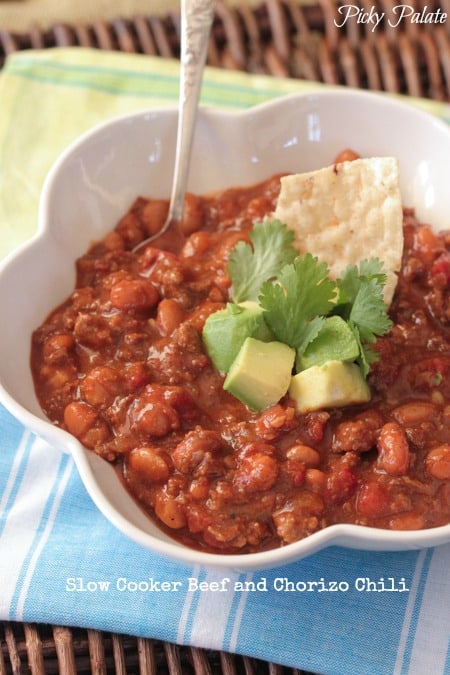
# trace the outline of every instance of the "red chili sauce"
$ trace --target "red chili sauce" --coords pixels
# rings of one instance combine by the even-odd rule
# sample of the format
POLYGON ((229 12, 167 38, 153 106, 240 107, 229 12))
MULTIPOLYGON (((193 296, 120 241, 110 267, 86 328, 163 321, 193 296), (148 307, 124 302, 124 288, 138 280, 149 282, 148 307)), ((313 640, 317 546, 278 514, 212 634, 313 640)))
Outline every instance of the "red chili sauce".
POLYGON ((77 261, 77 285, 70 297, 35 331, 32 340, 31 363, 37 394, 48 419, 77 437, 84 446, 116 465, 128 490, 157 524, 190 547, 224 553, 249 553, 289 544, 333 523, 350 523, 396 530, 428 528, 450 523, 450 234, 434 234, 429 227, 419 224, 410 210, 404 212, 405 243, 403 265, 390 315, 395 326, 375 344, 380 356, 369 376, 373 397, 368 405, 298 415, 288 398, 261 413, 252 412, 222 388, 223 377, 213 369, 202 344, 201 329, 209 314, 223 307, 229 298, 228 255, 239 240, 247 240, 252 223, 273 211, 279 190, 279 176, 255 186, 228 190, 212 196, 188 196, 180 234, 165 235, 135 254, 131 249, 160 226, 167 214, 167 201, 138 198, 116 228, 77 261))

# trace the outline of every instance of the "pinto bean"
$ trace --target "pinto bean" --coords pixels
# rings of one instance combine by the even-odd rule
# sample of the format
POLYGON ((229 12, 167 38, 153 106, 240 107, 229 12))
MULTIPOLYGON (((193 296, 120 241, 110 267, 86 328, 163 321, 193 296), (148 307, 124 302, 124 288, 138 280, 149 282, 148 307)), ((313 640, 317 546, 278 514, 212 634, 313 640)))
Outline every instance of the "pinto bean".
POLYGON ((99 366, 92 369, 86 376, 80 386, 80 390, 83 397, 86 402, 93 406, 105 407, 111 405, 115 398, 121 391, 123 383, 123 379, 117 370, 108 366, 99 366))
POLYGON ((423 401, 414 401, 399 406, 393 410, 392 414, 395 420, 400 424, 404 426, 418 424, 422 422, 433 420, 437 413, 436 406, 431 403, 423 401))
POLYGON ((159 438, 165 436, 172 431, 178 429, 180 425, 179 417, 175 410, 169 406, 163 403, 150 403, 147 407, 140 411, 138 415, 134 417, 133 424, 133 428, 146 435, 159 438))
POLYGON ((146 235, 149 236, 156 234, 161 229, 165 222, 168 212, 168 202, 164 200, 153 199, 146 202, 141 211, 140 216, 145 228, 146 235))
POLYGON ((426 470, 430 475, 439 480, 446 480, 450 479, 450 444, 443 444, 429 451, 425 459, 426 470))
POLYGON ((115 284, 111 289, 110 294, 110 298, 113 305, 118 309, 125 312, 140 312, 152 309, 159 302, 159 294, 155 286, 145 279, 123 279, 115 284))
POLYGON ((168 527, 172 529, 181 529, 186 525, 187 519, 182 505, 175 497, 168 495, 162 490, 157 493, 155 500, 155 513, 160 520, 168 527))
POLYGON ((206 500, 208 496, 210 488, 209 482, 208 478, 204 476, 200 476, 192 481, 190 484, 189 491, 190 496, 195 500, 206 500))
POLYGON ((164 482, 169 478, 170 470, 167 459, 164 456, 158 449, 150 446, 143 446, 138 448, 133 449, 129 455, 129 464, 131 469, 151 482, 164 482))
POLYGON ((298 444, 293 446, 287 451, 286 455, 288 459, 295 460, 303 463, 306 467, 310 468, 314 468, 320 465, 320 455, 318 451, 311 447, 307 445, 302 444, 298 444))
POLYGON ((97 417, 97 413, 91 406, 84 403, 76 402, 72 402, 66 406, 64 413, 64 424, 69 432, 78 438, 84 435, 95 423, 97 417))
POLYGON ((242 490, 251 493, 270 489, 274 484, 278 475, 278 466, 275 458, 265 453, 255 453, 244 456, 238 468, 233 481, 234 485, 238 490, 242 490))
POLYGON ((64 414, 64 424, 67 430, 81 442, 81 443, 92 450, 99 443, 106 441, 110 435, 109 429, 104 419, 88 404, 81 402, 72 402, 65 407, 64 414))
POLYGON ((156 319, 156 323, 162 335, 169 336, 175 331, 185 318, 185 312, 178 302, 169 298, 163 298, 158 306, 156 319))
POLYGON ((322 471, 316 468, 308 468, 305 473, 304 481, 306 486, 314 492, 321 493, 326 489, 327 483, 327 478, 326 474, 322 471))
POLYGON ((183 247, 181 253, 181 257, 186 258, 192 257, 206 252, 211 244, 211 235, 207 232, 203 231, 199 231, 193 233, 187 240, 183 247))
POLYGON ((132 403, 128 412, 131 428, 147 436, 160 438, 165 436, 172 431, 177 430, 180 426, 180 416, 170 400, 170 388, 150 386, 143 392, 141 396, 132 403))
POLYGON ((395 422, 388 422, 381 429, 377 443, 378 455, 377 466, 390 475, 405 475, 408 469, 410 460, 410 453, 408 441, 405 433, 401 426, 395 422))

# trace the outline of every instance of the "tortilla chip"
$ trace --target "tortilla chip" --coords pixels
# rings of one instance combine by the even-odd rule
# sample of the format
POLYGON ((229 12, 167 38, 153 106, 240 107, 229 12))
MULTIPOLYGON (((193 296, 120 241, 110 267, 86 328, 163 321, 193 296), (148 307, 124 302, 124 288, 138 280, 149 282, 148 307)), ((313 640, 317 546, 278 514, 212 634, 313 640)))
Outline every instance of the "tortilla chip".
POLYGON ((301 253, 309 252, 328 264, 331 277, 338 278, 349 264, 358 264, 362 259, 378 258, 383 262, 387 280, 384 292, 384 300, 390 304, 397 284, 397 274, 400 269, 403 249, 403 215, 399 181, 398 161, 391 157, 376 157, 343 162, 312 172, 286 176, 281 179, 281 188, 274 216, 295 232, 295 243, 301 253))

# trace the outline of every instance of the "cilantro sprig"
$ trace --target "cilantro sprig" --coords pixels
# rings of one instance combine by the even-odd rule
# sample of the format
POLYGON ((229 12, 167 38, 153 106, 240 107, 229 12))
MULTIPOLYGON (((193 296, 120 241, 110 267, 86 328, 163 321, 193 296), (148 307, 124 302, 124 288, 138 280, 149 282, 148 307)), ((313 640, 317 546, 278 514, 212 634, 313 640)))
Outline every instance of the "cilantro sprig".
POLYGON ((265 220, 254 227, 250 234, 251 243, 240 241, 232 251, 228 263, 228 271, 232 280, 231 295, 235 303, 240 303, 246 301, 257 301, 261 285, 266 281, 276 277, 283 267, 294 260, 298 253, 293 245, 294 234, 277 220, 265 220))
POLYGON ((383 291, 386 280, 386 275, 382 270, 383 264, 378 258, 367 260, 362 260, 358 267, 350 264, 344 271, 341 278, 337 280, 338 292, 338 304, 336 310, 349 324, 360 344, 360 356, 358 360, 363 375, 367 376, 371 364, 378 360, 378 353, 371 347, 376 341, 377 336, 382 336, 391 328, 392 322, 387 313, 387 308, 383 298, 383 291))
POLYGON ((328 277, 329 271, 328 267, 325 263, 321 263, 309 253, 302 257, 298 256, 293 262, 282 269, 275 282, 266 281, 262 286, 259 297, 259 301, 264 311, 264 318, 278 340, 298 350, 304 350, 311 340, 317 336, 326 315, 333 309, 336 292, 336 284, 328 277))
POLYGON ((310 254, 300 255, 293 245, 294 235, 279 220, 267 220, 255 225, 250 235, 250 243, 239 242, 230 255, 228 270, 231 280, 231 299, 237 304, 247 301, 258 302, 263 311, 264 319, 276 339, 296 349, 300 358, 308 346, 318 337, 327 317, 338 315, 343 318, 354 334, 359 347, 360 354, 356 360, 364 377, 368 375, 372 363, 377 360, 378 354, 372 347, 377 337, 386 333, 391 326, 383 296, 383 290, 386 280, 381 260, 377 259, 363 260, 358 266, 348 265, 338 280, 331 280, 328 265, 310 254))

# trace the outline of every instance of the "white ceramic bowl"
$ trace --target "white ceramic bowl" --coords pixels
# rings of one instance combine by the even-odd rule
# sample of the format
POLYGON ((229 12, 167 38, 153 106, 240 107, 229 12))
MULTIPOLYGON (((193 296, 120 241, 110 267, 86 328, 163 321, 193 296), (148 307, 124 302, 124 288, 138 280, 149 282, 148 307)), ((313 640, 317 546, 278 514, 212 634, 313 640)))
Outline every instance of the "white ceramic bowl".
MULTIPOLYGON (((74 261, 93 241, 112 228, 138 194, 166 198, 170 193, 177 113, 175 109, 156 109, 129 115, 103 123, 81 137, 62 154, 49 173, 41 197, 38 236, 11 255, 0 268, 0 304, 3 324, 0 333, 0 401, 25 425, 42 437, 72 453, 85 486, 98 507, 121 531, 144 546, 181 561, 246 570, 268 568, 293 561, 331 544, 370 550, 402 550, 422 548, 450 541, 450 525, 423 531, 396 532, 346 525, 332 526, 294 544, 264 553, 228 556, 195 552, 168 538, 148 520, 122 486, 111 466, 83 448, 76 439, 48 423, 40 409, 34 391, 29 367, 30 335, 46 316, 72 290, 75 279, 74 261)), ((277 172, 299 172, 329 165, 340 150, 350 147, 365 156, 392 155, 399 159, 404 205, 414 207, 419 218, 440 229, 450 226, 450 129, 443 123, 417 109, 382 95, 347 89, 326 89, 311 93, 286 96, 246 111, 232 112, 201 108, 196 133, 189 190, 199 193, 236 185, 252 184, 277 172)))

